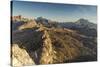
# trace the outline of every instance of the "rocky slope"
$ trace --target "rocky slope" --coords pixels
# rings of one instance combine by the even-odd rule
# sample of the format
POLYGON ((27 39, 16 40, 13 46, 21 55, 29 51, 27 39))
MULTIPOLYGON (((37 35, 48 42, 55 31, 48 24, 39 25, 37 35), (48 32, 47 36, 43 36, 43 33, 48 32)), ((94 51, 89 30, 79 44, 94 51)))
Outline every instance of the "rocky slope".
POLYGON ((51 64, 62 63, 71 62, 92 61, 96 61, 97 59, 97 43, 95 39, 96 38, 91 38, 86 36, 86 35, 79 33, 79 31, 65 28, 58 28, 45 26, 45 25, 41 23, 37 23, 37 21, 33 20, 33 21, 26 23, 20 26, 19 26, 17 30, 12 31, 12 43, 11 48, 12 52, 11 56, 12 60, 12 65, 15 66, 27 65, 40 64, 51 64))

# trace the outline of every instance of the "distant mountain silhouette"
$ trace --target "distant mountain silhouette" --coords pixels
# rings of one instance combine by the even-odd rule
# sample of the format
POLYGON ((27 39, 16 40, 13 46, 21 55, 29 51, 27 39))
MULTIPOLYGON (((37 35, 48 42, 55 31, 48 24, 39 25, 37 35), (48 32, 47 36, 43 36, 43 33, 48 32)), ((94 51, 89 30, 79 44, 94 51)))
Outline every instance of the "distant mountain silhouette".
POLYGON ((76 21, 76 24, 79 25, 79 26, 85 28, 83 27, 88 27, 93 29, 97 29, 97 25, 88 21, 89 20, 83 19, 78 19, 80 20, 76 21))
POLYGON ((88 36, 97 36, 97 24, 92 23, 87 20, 83 19, 79 19, 79 20, 75 22, 71 22, 59 23, 57 24, 59 25, 63 28, 67 28, 75 30, 77 30, 82 34, 84 34, 88 36), (87 33, 87 31, 88 31, 88 32, 87 33))

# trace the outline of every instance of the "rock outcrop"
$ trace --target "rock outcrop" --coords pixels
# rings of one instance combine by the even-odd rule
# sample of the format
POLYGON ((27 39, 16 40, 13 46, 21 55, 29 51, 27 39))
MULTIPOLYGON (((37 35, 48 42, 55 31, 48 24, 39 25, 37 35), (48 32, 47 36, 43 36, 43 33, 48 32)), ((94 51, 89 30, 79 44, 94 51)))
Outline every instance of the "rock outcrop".
POLYGON ((43 40, 43 44, 42 47, 43 45, 41 58, 40 60, 40 64, 49 64, 53 63, 53 55, 54 57, 53 53, 54 54, 51 40, 47 31, 44 31, 44 35, 42 36, 43 40))

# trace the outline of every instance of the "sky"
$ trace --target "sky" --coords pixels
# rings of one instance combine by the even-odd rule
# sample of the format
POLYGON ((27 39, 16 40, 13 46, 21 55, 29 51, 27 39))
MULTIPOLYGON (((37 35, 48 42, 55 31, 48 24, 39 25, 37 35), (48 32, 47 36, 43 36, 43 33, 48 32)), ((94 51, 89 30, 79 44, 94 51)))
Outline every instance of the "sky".
POLYGON ((19 1, 13 1, 12 6, 12 14, 13 16, 20 15, 21 15, 28 18, 34 18, 41 17, 41 16, 48 19, 61 22, 74 22, 80 19, 81 18, 83 18, 89 20, 90 22, 97 23, 97 6, 93 5, 82 5, 68 4, 50 3, 37 2, 33 2, 19 1))

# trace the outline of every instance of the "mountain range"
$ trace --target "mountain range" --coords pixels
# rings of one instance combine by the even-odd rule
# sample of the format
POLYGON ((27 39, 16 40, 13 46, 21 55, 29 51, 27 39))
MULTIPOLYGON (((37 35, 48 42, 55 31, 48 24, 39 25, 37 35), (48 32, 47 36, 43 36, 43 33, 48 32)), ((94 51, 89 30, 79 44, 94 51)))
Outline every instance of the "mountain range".
POLYGON ((55 64, 62 63, 77 62, 92 61, 96 61, 97 59, 97 24, 92 23, 85 19, 79 19, 78 21, 74 22, 59 22, 50 20, 42 17, 39 17, 37 18, 27 22, 21 21, 16 22, 12 21, 12 28, 15 28, 13 29, 12 30, 12 38, 11 53, 12 65, 15 66, 29 65, 40 64, 55 64), (17 23, 19 24, 16 24, 17 23))

